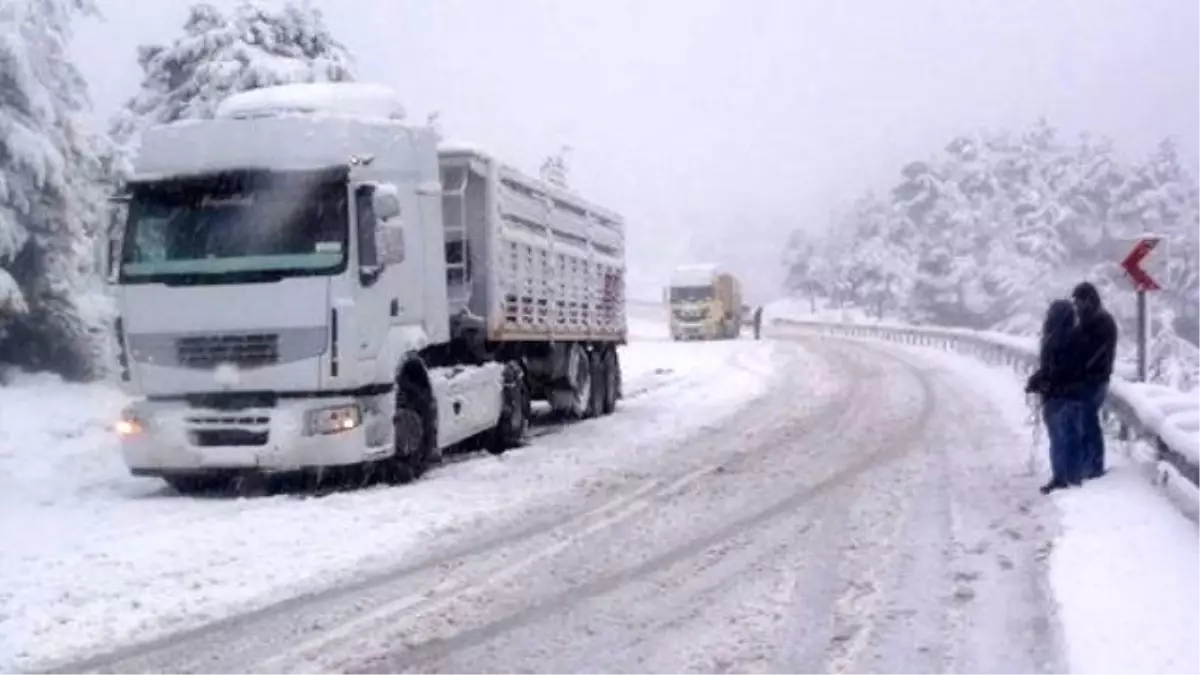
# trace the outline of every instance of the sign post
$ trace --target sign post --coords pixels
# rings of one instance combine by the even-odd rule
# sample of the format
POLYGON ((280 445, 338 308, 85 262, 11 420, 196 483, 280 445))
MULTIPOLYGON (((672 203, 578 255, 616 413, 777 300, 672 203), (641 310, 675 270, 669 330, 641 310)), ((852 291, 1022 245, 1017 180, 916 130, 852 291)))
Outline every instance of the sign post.
POLYGON ((1145 382, 1148 377, 1148 334, 1149 323, 1147 307, 1147 292, 1161 290, 1161 286, 1142 266, 1146 259, 1158 246, 1163 238, 1159 235, 1145 234, 1139 237, 1132 249, 1120 264, 1134 286, 1137 296, 1137 367, 1138 381, 1145 382))

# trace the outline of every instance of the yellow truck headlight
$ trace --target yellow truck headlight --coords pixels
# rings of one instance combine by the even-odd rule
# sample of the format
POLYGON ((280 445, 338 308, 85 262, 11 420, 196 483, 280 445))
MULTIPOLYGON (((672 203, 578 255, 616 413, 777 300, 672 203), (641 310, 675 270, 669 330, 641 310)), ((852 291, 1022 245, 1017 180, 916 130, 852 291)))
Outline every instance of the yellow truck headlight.
POLYGON ((123 437, 129 437, 141 434, 145 430, 145 425, 142 419, 141 419, 132 408, 127 408, 121 412, 120 417, 114 424, 114 431, 119 435, 123 437))
POLYGON ((305 432, 308 436, 334 434, 352 430, 361 425, 362 421, 362 410, 358 404, 354 403, 311 410, 307 411, 305 422, 305 432))

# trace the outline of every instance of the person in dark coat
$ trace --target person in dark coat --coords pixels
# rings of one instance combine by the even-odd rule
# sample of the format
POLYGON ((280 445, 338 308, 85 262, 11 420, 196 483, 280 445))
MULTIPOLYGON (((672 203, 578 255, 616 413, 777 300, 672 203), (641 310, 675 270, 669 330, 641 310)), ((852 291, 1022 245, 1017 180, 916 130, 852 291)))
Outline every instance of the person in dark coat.
POLYGON ((760 340, 763 309, 763 306, 757 306, 753 314, 753 318, 754 336, 756 340, 760 340))
POLYGON ((1042 413, 1049 436, 1052 475, 1050 481, 1041 487, 1041 493, 1047 494, 1054 490, 1081 484, 1083 478, 1082 449, 1084 406, 1084 382, 1085 362, 1081 351, 1082 335, 1078 328, 1075 309, 1069 300, 1055 300, 1050 306, 1045 317, 1041 337, 1038 366, 1027 382, 1026 392, 1040 394, 1042 401, 1042 413))
POLYGON ((1116 354, 1118 330, 1115 320, 1103 306, 1099 293, 1092 283, 1084 282, 1076 286, 1072 294, 1080 324, 1081 342, 1085 364, 1083 399, 1084 403, 1083 452, 1083 478, 1089 479, 1101 476, 1105 470, 1105 445, 1100 419, 1100 412, 1107 395, 1116 354))

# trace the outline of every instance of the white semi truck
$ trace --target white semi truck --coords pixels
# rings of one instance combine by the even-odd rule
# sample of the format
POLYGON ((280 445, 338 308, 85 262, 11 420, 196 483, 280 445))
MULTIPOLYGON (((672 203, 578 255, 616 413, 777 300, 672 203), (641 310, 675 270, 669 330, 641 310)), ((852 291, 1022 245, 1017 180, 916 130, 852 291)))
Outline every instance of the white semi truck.
POLYGON ((145 132, 131 178, 117 201, 122 212, 110 240, 111 279, 118 299, 119 380, 135 398, 118 423, 124 459, 133 474, 161 477, 183 492, 207 489, 240 474, 363 466, 404 482, 418 476, 450 446, 478 440, 495 453, 519 444, 528 426, 531 400, 547 400, 562 416, 585 418, 612 413, 622 390, 617 347, 626 340, 624 223, 618 214, 519 172, 479 150, 442 144, 432 129, 406 124, 395 96, 387 88, 357 84, 307 84, 269 88, 235 95, 224 101, 214 119, 160 126, 145 132))

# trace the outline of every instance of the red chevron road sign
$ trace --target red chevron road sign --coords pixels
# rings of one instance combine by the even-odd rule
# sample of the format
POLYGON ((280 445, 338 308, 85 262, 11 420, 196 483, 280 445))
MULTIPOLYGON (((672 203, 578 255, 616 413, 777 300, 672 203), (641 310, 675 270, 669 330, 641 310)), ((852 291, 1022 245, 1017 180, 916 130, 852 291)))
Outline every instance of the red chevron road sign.
POLYGON ((1145 236, 1138 239, 1129 253, 1120 264, 1138 291, 1152 291, 1161 290, 1161 286, 1142 266, 1146 259, 1155 249, 1161 241, 1161 237, 1153 236, 1145 236))

